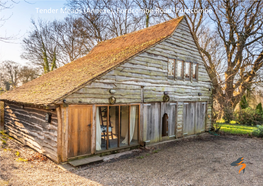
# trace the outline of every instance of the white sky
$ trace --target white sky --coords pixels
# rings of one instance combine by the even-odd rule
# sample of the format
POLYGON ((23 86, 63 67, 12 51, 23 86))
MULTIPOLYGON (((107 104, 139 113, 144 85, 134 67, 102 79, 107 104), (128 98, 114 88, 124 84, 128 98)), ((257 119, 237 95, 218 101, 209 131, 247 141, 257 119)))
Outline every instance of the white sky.
POLYGON ((2 27, 0 27, 0 37, 9 36, 14 36, 15 39, 9 41, 9 43, 5 43, 0 41, 0 64, 6 60, 11 60, 24 65, 27 61, 19 58, 23 51, 21 46, 23 38, 26 36, 28 31, 32 29, 31 23, 31 19, 37 20, 40 18, 46 20, 62 19, 68 15, 66 14, 60 13, 60 9, 64 7, 66 0, 26 0, 27 1, 21 0, 15 0, 18 4, 13 4, 13 9, 6 9, 0 12, 0 17, 10 18, 6 20, 2 27), (46 13, 37 13, 37 8, 42 9, 58 9, 57 13, 52 14, 46 13))

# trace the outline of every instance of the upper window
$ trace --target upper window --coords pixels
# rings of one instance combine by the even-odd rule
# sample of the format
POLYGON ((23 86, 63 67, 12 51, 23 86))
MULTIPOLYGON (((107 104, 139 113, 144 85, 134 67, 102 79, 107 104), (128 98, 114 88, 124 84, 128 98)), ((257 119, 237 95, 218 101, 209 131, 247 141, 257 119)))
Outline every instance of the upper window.
POLYGON ((174 77, 175 71, 175 60, 171 59, 168 59, 168 76, 174 77))
POLYGON ((186 62, 182 60, 176 59, 178 60, 172 59, 168 59, 168 78, 173 78, 189 80, 197 80, 198 74, 198 64, 196 63, 190 62, 186 62))
POLYGON ((183 78, 183 61, 181 60, 177 60, 177 78, 183 78))
POLYGON ((194 63, 193 64, 193 69, 192 78, 195 80, 197 80, 198 64, 194 63))
POLYGON ((191 66, 190 62, 185 62, 185 71, 184 76, 185 74, 185 79, 190 79, 191 67, 191 66))

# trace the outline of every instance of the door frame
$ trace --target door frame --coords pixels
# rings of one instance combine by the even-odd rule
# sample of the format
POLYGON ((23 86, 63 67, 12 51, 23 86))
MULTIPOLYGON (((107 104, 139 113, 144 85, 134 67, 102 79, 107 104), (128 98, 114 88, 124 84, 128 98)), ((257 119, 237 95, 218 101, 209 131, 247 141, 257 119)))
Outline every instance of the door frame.
MULTIPOLYGON (((123 106, 129 106, 129 115, 128 117, 130 118, 130 106, 138 106, 138 129, 137 133, 138 137, 138 145, 139 145, 141 140, 140 139, 140 115, 141 107, 140 103, 136 103, 130 104, 126 103, 128 104, 95 104, 95 113, 96 114, 92 115, 96 117, 97 113, 97 107, 107 107, 108 111, 109 109, 109 107, 112 106, 119 107, 119 125, 120 123, 120 107, 123 106)), ((94 131, 95 131, 95 135, 94 133, 95 139, 95 153, 99 153, 100 152, 116 150, 116 148, 114 149, 109 149, 108 141, 109 135, 107 131, 107 145, 106 150, 97 151, 96 148, 96 126, 94 131)), ((120 147, 118 143, 118 145, 117 149, 125 148, 130 147, 130 138, 129 140, 130 134, 129 130, 130 126, 130 120, 129 118, 128 120, 128 145, 124 147, 120 147)), ((107 116, 107 130, 108 132, 109 122, 109 116, 107 116)), ((93 127, 97 125, 95 120, 94 123, 93 127)), ((118 130, 118 133, 120 133, 120 130, 118 130)), ((108 114, 106 115, 109 115, 109 112, 107 112, 108 114)), ((120 136, 120 134, 117 135, 120 136)), ((93 146, 92 148, 94 148, 93 146)), ((120 125, 119 126, 120 128, 120 125)))

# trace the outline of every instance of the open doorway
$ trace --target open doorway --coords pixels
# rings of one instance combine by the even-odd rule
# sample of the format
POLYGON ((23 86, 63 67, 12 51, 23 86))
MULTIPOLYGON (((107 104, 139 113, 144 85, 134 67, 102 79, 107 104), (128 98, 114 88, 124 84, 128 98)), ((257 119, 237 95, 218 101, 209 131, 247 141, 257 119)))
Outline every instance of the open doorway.
POLYGON ((96 151, 112 149, 133 145, 137 145, 139 142, 139 105, 115 105, 111 106, 98 106, 96 109, 96 151))
POLYGON ((167 113, 166 112, 163 116, 162 121, 162 137, 167 136, 168 136, 168 118, 169 118, 167 113))

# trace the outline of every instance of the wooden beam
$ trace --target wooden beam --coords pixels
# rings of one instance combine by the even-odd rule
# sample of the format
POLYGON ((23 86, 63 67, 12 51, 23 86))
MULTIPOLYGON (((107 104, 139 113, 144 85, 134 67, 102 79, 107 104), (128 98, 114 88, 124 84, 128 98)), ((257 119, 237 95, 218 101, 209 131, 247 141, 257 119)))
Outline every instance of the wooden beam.
POLYGON ((68 107, 65 107, 61 106, 62 120, 62 162, 67 161, 68 157, 68 142, 69 138, 68 133, 68 107))
POLYGON ((57 107, 56 109, 58 122, 57 135, 57 150, 58 158, 58 162, 59 164, 62 160, 62 124, 61 111, 60 107, 57 107))
POLYGON ((106 147, 107 151, 109 147, 109 106, 107 106, 107 149, 106 147))
POLYGON ((120 111, 120 104, 118 107, 119 114, 118 117, 119 115, 118 120, 119 120, 118 125, 118 147, 120 147, 120 136, 121 138, 120 133, 120 123, 121 125, 120 114, 121 114, 120 111))
POLYGON ((0 101, 0 130, 4 130, 4 110, 5 110, 4 106, 4 102, 0 101))
POLYGON ((130 106, 129 104, 128 109, 129 109, 128 116, 128 144, 130 147, 130 106))
POLYGON ((137 134, 138 138, 137 136, 138 140, 137 138, 139 145, 140 143, 140 103, 138 106, 138 114, 137 112, 138 116, 138 127, 137 128, 138 132, 137 130, 138 136, 137 134))
MULTIPOLYGON (((207 126, 208 118, 208 102, 206 102, 205 113, 205 131, 207 131, 207 127, 209 126, 207 126)), ((212 114, 210 117, 212 118, 212 114)), ((211 108, 211 110, 212 110, 212 109, 211 108)))
POLYGON ((94 104, 92 108, 92 114, 91 112, 92 117, 91 132, 91 154, 95 154, 96 150, 96 124, 97 126, 96 119, 96 114, 99 114, 97 113, 96 112, 96 107, 94 104))
POLYGON ((23 106, 27 107, 36 108, 47 110, 55 110, 58 106, 59 108, 59 104, 42 105, 41 105, 29 103, 16 102, 14 101, 5 100, 6 103, 10 104, 14 104, 19 106, 23 106))

